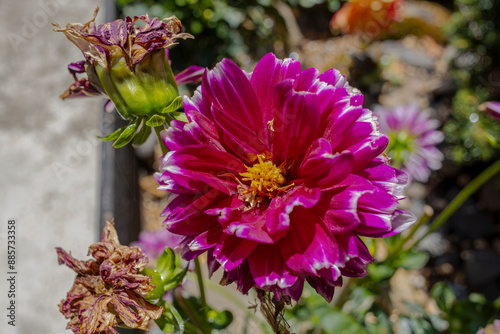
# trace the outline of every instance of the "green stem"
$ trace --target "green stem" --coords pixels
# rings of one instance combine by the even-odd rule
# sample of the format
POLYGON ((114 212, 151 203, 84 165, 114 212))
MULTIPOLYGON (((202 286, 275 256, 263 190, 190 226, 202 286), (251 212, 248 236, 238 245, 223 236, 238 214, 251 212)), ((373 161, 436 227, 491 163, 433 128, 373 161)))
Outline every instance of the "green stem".
POLYGON ((159 126, 155 127, 154 127, 156 135, 157 135, 157 139, 161 149, 162 153, 162 154, 166 154, 168 151, 168 150, 163 141, 161 138, 160 132, 165 129, 164 125, 159 126))
POLYGON ((246 304, 232 292, 218 284, 210 280, 206 280, 207 288, 216 292, 224 297, 230 301, 236 306, 245 312, 248 318, 252 319, 257 322, 265 333, 268 328, 268 324, 262 321, 256 317, 254 317, 254 314, 246 304))
POLYGON ((201 267, 198 257, 194 259, 195 266, 195 270, 197 278, 200 294, 201 303, 203 308, 203 312, 206 313, 208 309, 208 307, 206 301, 206 300, 203 277, 201 269, 201 267))
POLYGON ((345 277, 344 283, 341 290, 335 294, 334 295, 331 305, 339 309, 341 308, 347 299, 350 293, 350 287, 352 284, 354 280, 354 278, 349 277, 345 277))
POLYGON ((440 214, 436 218, 431 225, 429 229, 423 236, 416 240, 412 247, 414 247, 420 243, 423 239, 431 233, 435 231, 446 222, 453 213, 474 193, 486 182, 500 171, 500 160, 498 160, 491 165, 480 174, 476 177, 464 188, 459 193, 440 214))
POLYGON ((193 324, 202 334, 210 334, 212 331, 208 324, 206 322, 206 317, 199 314, 199 310, 193 309, 190 304, 190 303, 186 301, 180 292, 174 290, 174 297, 177 302, 182 308, 186 313, 193 324))

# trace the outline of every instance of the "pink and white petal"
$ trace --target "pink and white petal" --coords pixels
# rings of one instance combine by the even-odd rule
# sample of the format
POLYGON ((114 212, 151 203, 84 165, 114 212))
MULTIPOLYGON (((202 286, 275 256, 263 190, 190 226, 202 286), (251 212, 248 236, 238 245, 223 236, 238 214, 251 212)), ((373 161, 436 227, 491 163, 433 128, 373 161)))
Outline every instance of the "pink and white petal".
POLYGON ((335 289, 336 286, 341 288, 342 284, 342 277, 339 277, 335 284, 331 284, 320 277, 307 276, 306 279, 310 286, 315 289, 316 292, 321 296, 329 303, 332 301, 335 289))
POLYGON ((194 189, 206 192, 207 186, 215 188, 229 195, 237 193, 237 184, 234 178, 228 175, 237 175, 245 170, 242 162, 229 153, 221 151, 202 145, 190 146, 176 151, 170 152, 163 159, 163 167, 173 180, 180 185, 190 189, 194 189))
POLYGON ((372 136, 363 141, 348 148, 348 149, 352 154, 354 158, 354 163, 353 172, 357 172, 364 169, 367 165, 370 162, 384 151, 387 146, 389 141, 387 137, 385 136, 372 135, 372 136))
POLYGON ((358 214, 358 199, 367 191, 360 189, 351 189, 355 187, 342 187, 329 194, 323 194, 322 202, 327 200, 326 209, 323 215, 322 215, 325 226, 331 233, 343 233, 351 231, 361 224, 361 220, 358 214))
POLYGON ((403 193, 404 189, 408 182, 408 175, 404 172, 394 168, 386 164, 387 159, 380 155, 379 157, 370 162, 363 170, 357 172, 357 174, 365 178, 378 187, 383 190, 399 199, 404 199, 403 193))
POLYGON ((274 298, 278 300, 286 296, 290 296, 293 299, 298 302, 302 294, 304 285, 304 279, 299 277, 294 284, 290 287, 282 288, 275 286, 270 290, 272 290, 274 294, 274 298))
POLYGON ((366 247, 359 237, 352 233, 344 233, 342 234, 335 234, 335 239, 346 256, 347 261, 345 262, 343 267, 340 268, 342 275, 350 277, 360 277, 366 275, 366 269, 369 263, 372 263, 374 260, 366 247))
POLYGON ((298 171, 296 178, 300 179, 304 179, 306 186, 310 188, 314 187, 318 187, 323 190, 330 188, 342 181, 350 174, 353 166, 353 157, 351 153, 347 151, 333 154, 329 143, 323 138, 319 138, 312 146, 313 148, 310 153, 305 159, 298 171))
POLYGON ((337 245, 327 232, 321 227, 319 218, 305 210, 298 210, 292 215, 293 221, 287 237, 282 239, 280 243, 280 249, 287 266, 295 272, 305 275, 319 276, 319 272, 321 269, 328 271, 327 277, 336 280, 340 275, 340 271, 337 265, 341 261, 338 257, 340 253, 337 245))
POLYGON ((285 161, 289 162, 297 160, 302 155, 303 155, 312 143, 317 137, 321 112, 317 95, 313 93, 301 92, 297 92, 292 89, 293 85, 293 80, 286 80, 277 85, 274 90, 274 100, 275 112, 272 127, 274 131, 273 136, 272 150, 274 163, 278 165, 285 161))
POLYGON ((363 224, 357 227, 355 231, 358 235, 373 237, 385 237, 397 234, 405 230, 416 222, 416 217, 410 212, 398 209, 391 214, 383 214, 381 213, 377 214, 369 212, 359 212, 359 214, 363 220, 363 224))
POLYGON ((316 93, 318 87, 312 87, 316 80, 319 74, 319 71, 315 68, 308 68, 301 72, 295 79, 293 89, 298 92, 302 91, 307 92, 312 92, 316 93))
POLYGON ((222 110, 214 105, 212 107, 212 113, 219 130, 219 136, 222 140, 231 150, 246 159, 247 153, 260 154, 265 151, 269 151, 269 149, 260 138, 264 136, 264 127, 262 127, 257 131, 248 127, 248 124, 244 123, 245 119, 240 118, 234 118, 224 110, 222 110))
POLYGON ((339 111, 331 113, 325 123, 325 128, 323 131, 323 137, 328 140, 332 148, 335 149, 343 142, 346 131, 353 125, 363 112, 362 108, 355 107, 348 107, 346 101, 346 107, 341 108, 339 111))
POLYGON ((276 240, 286 235, 290 225, 290 215, 295 208, 298 207, 311 208, 317 204, 321 196, 321 192, 319 188, 308 188, 303 186, 299 186, 291 190, 283 196, 278 196, 272 199, 270 204, 266 211, 266 223, 265 223, 267 230, 272 236, 276 240))
POLYGON ((182 255, 185 260, 189 260, 193 259, 206 251, 214 248, 218 244, 221 239, 223 235, 222 230, 216 223, 211 228, 201 233, 192 236, 188 236, 182 241, 180 249, 182 255))
POLYGON ((382 237, 386 237, 401 233, 407 229, 415 223, 417 218, 414 214, 408 211, 399 209, 393 213, 392 220, 392 229, 388 233, 382 234, 382 237))
POLYGON ((264 213, 259 212, 258 207, 245 212, 230 222, 224 230, 225 233, 234 235, 240 238, 250 240, 256 241, 261 243, 272 244, 275 242, 275 237, 271 235, 266 229, 266 217, 264 213))
POLYGON ((249 255, 248 262, 250 272, 257 286, 266 290, 274 286, 281 288, 281 289, 291 287, 295 284, 298 279, 297 275, 293 274, 287 266, 284 261, 277 245, 259 244, 250 256, 249 255))
POLYGON ((172 200, 167 206, 165 210, 162 212, 162 216, 166 216, 164 224, 169 231, 176 234, 185 235, 193 235, 205 231, 217 223, 217 217, 207 215, 202 211, 224 199, 227 195, 220 192, 213 188, 212 190, 196 198, 192 198, 188 201, 184 200, 186 195, 180 195, 172 200))
POLYGON ((250 81, 255 93, 261 108, 263 121, 267 132, 267 125, 274 117, 274 102, 273 91, 275 86, 280 82, 287 79, 293 79, 300 73, 301 69, 300 63, 290 58, 283 60, 279 60, 271 53, 267 53, 257 64, 253 72, 252 72, 250 81))
POLYGON ((224 269, 228 271, 236 269, 253 251, 257 246, 258 242, 246 239, 242 239, 237 237, 231 236, 227 236, 227 238, 216 246, 214 250, 213 254, 224 269))
POLYGON ((189 83, 195 83, 200 81, 206 69, 206 68, 201 67, 196 65, 192 65, 187 68, 175 76, 175 78, 177 86, 178 86, 189 83))
MULTIPOLYGON (((256 140, 261 142, 265 134, 261 132, 265 126, 258 101, 246 73, 235 64, 228 59, 224 59, 216 65, 213 70, 205 72, 204 78, 202 82, 202 90, 203 98, 211 103, 217 109, 223 111, 223 114, 230 120, 237 120, 248 128, 256 136, 256 140)), ((239 132, 231 133, 232 136, 237 137, 239 132)), ((213 117, 222 117, 219 113, 213 117)), ((245 138, 240 139, 245 140, 245 138)))

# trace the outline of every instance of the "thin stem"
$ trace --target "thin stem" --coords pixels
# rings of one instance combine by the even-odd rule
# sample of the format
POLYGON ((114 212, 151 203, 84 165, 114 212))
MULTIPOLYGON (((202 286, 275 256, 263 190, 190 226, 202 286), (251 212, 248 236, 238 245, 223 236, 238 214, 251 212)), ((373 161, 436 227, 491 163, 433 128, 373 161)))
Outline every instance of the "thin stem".
POLYGON ((174 290, 174 298, 186 313, 192 322, 201 333, 205 334, 209 334, 212 332, 210 327, 205 323, 207 317, 199 315, 199 310, 196 310, 191 307, 190 303, 185 300, 180 291, 174 290))
POLYGON ((352 284, 354 280, 354 278, 349 277, 345 277, 345 282, 342 287, 338 293, 334 295, 331 305, 335 307, 340 309, 348 298, 350 291, 350 287, 352 284))
POLYGON ((156 135, 157 135, 158 145, 159 143, 162 153, 162 154, 166 154, 168 151, 168 150, 163 141, 161 138, 160 132, 166 128, 162 125, 159 126, 155 127, 154 127, 156 135))
POLYGON ((195 266, 195 270, 197 278, 200 294, 201 303, 203 308, 203 312, 206 313, 208 309, 206 301, 206 297, 205 292, 203 278, 201 268, 201 267, 198 257, 194 259, 195 266))
POLYGON ((431 225, 429 229, 423 236, 416 240, 412 247, 414 247, 420 243, 423 239, 431 233, 435 231, 446 222, 449 218, 463 203, 466 200, 475 192, 486 182, 500 171, 500 160, 498 160, 491 165, 470 182, 466 187, 461 190, 458 194, 440 214, 436 218, 431 225))

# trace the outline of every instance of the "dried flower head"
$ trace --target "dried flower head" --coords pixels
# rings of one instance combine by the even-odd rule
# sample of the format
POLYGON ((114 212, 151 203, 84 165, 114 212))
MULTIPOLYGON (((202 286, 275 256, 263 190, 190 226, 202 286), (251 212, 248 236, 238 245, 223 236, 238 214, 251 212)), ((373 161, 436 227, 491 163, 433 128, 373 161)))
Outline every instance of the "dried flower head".
POLYGON ((380 133, 371 111, 362 107, 363 97, 358 90, 350 87, 339 71, 333 69, 321 74, 314 68, 301 71, 300 63, 291 59, 279 60, 271 53, 261 59, 252 73, 246 73, 226 58, 212 70, 205 73, 200 87, 191 99, 184 98, 184 108, 189 122, 173 121, 170 128, 161 134, 169 151, 162 159, 160 170, 155 176, 162 190, 171 191, 171 200, 162 214, 168 230, 184 236, 182 244, 185 259, 191 259, 206 251, 211 271, 221 267, 225 271, 221 284, 236 282, 241 292, 246 293, 253 287, 273 293, 277 299, 300 299, 305 280, 327 300, 331 300, 336 286, 342 285, 342 275, 356 277, 366 275, 366 267, 373 259, 359 236, 380 237, 399 233, 416 221, 410 212, 397 209, 407 178, 406 174, 389 166, 383 152, 388 142, 387 137, 380 133))
POLYGON ((69 321, 67 328, 78 334, 111 333, 117 334, 115 327, 119 325, 147 330, 147 325, 150 319, 157 319, 163 314, 163 308, 149 303, 144 298, 154 287, 151 283, 151 277, 139 273, 148 263, 147 256, 141 252, 140 247, 129 247, 120 244, 112 222, 107 222, 102 234, 101 241, 90 246, 89 253, 95 260, 82 261, 75 259, 61 248, 57 248, 59 264, 65 264, 78 274, 73 286, 59 306, 61 312, 69 321))

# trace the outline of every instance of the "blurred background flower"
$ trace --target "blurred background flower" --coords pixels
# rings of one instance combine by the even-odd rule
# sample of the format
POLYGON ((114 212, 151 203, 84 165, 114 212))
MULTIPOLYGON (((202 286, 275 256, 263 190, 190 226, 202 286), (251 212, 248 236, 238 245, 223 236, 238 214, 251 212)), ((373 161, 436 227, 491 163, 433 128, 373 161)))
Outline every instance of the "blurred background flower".
POLYGON ((389 144, 386 151, 391 160, 392 165, 405 171, 414 179, 421 182, 427 182, 432 170, 437 170, 441 168, 444 156, 436 146, 444 140, 444 134, 437 130, 439 123, 437 120, 431 118, 428 112, 420 110, 419 106, 413 105, 401 106, 391 109, 380 107, 375 108, 375 112, 379 117, 380 131, 389 136, 389 144))

